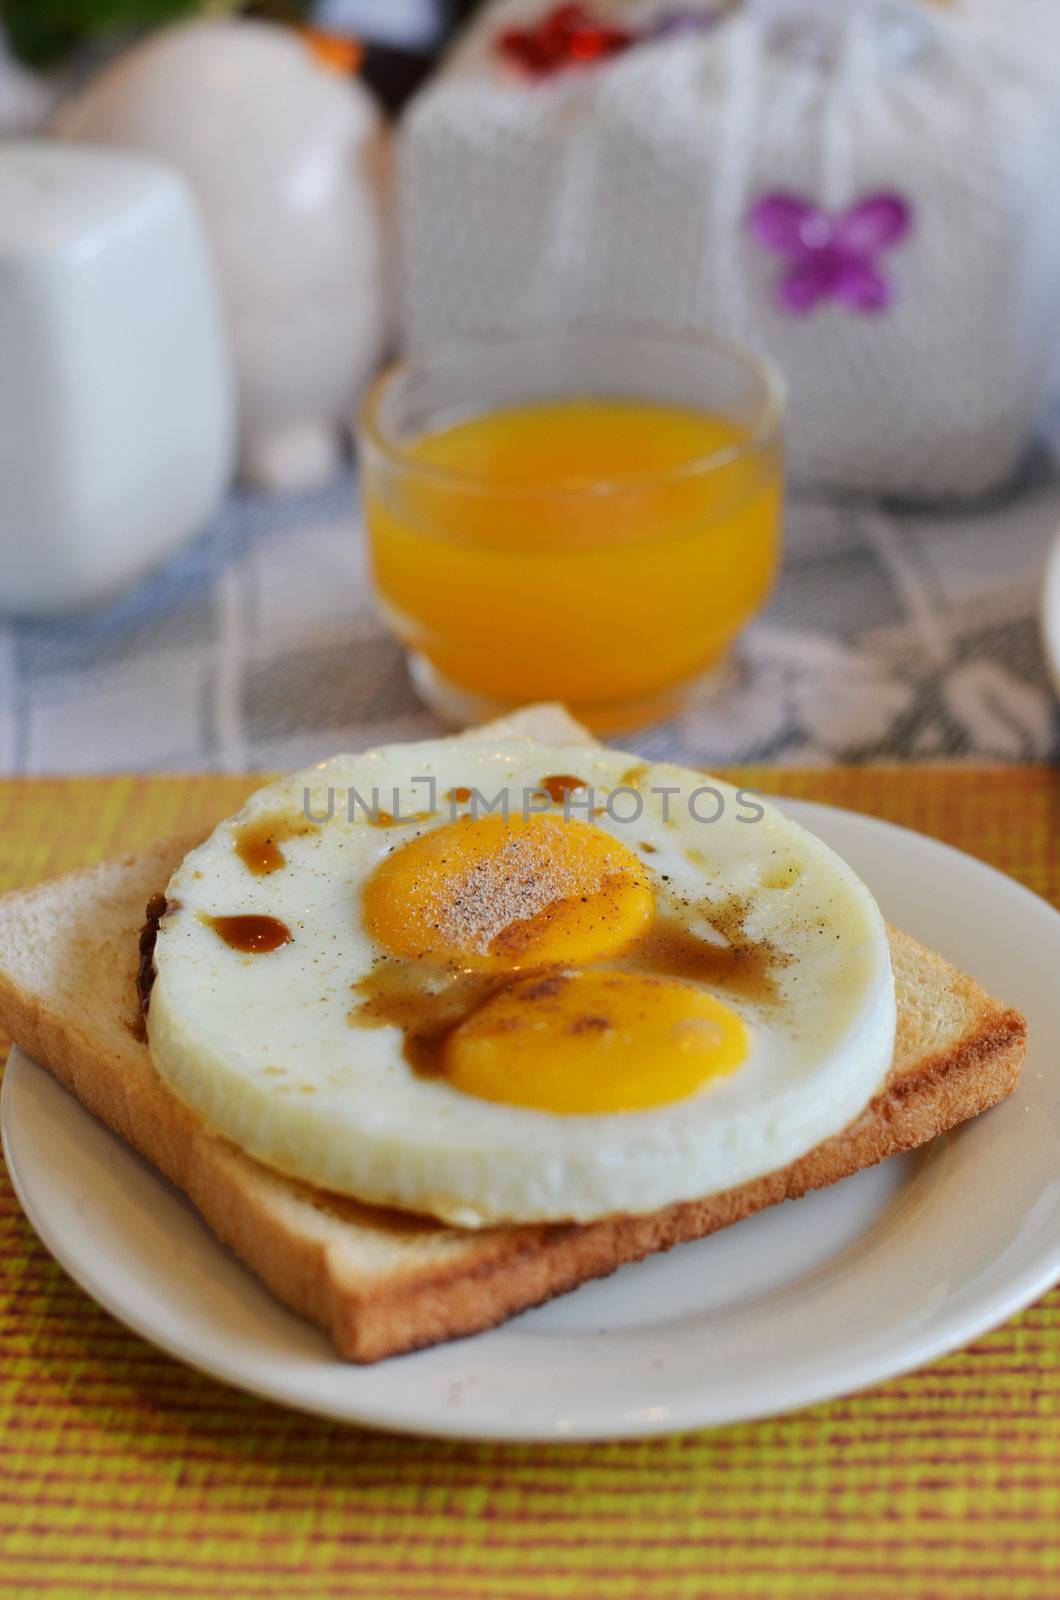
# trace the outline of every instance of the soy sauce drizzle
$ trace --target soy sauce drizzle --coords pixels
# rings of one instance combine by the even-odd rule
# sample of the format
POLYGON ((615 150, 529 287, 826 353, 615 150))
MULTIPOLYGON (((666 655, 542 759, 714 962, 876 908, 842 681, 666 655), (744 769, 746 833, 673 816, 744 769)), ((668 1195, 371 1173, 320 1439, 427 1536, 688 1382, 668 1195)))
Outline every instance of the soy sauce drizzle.
MULTIPOLYGON (((361 1027, 398 1026, 404 1032, 404 1056, 417 1072, 428 1077, 442 1071, 447 1038, 463 1022, 503 989, 532 976, 546 981, 564 970, 562 965, 518 968, 499 972, 477 972, 421 958, 414 961, 385 956, 379 959, 371 972, 352 986, 357 1000, 349 1014, 349 1023, 361 1027)), ((683 907, 683 918, 674 907, 661 909, 645 933, 617 957, 598 964, 602 968, 703 982, 761 1005, 775 1005, 779 1000, 775 974, 789 959, 768 941, 751 938, 744 928, 751 907, 737 896, 683 907), (704 917, 725 943, 708 941, 688 929, 687 918, 704 917)))
POLYGON ((536 969, 491 973, 471 972, 422 960, 411 961, 383 956, 369 974, 352 987, 362 997, 349 1014, 350 1024, 359 1027, 379 1027, 396 1024, 404 1033, 403 1053, 415 1070, 425 1076, 437 1075, 441 1068, 441 1058, 448 1035, 498 993, 536 969))
POLYGON ((200 920, 209 927, 231 948, 242 953, 269 953, 292 941, 292 935, 285 923, 271 916, 252 914, 241 914, 225 916, 201 915, 200 920))
POLYGON ((255 876, 268 876, 286 865, 286 858, 281 848, 282 844, 294 838, 303 837, 312 833, 317 824, 303 814, 281 812, 255 817, 240 825, 234 836, 234 848, 239 858, 255 876))
POLYGON ((557 774, 544 777, 540 780, 540 788, 548 793, 553 802, 561 803, 567 793, 588 787, 584 779, 569 774, 557 774))

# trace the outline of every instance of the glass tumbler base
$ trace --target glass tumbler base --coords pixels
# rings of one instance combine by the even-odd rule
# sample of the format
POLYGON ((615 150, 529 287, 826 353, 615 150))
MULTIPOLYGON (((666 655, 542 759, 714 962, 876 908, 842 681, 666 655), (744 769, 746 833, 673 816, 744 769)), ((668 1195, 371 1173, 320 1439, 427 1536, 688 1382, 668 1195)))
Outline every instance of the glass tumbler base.
MULTIPOLYGON (((563 702, 566 710, 593 733, 603 735, 636 730, 672 717, 682 709, 692 692, 702 684, 720 675, 724 664, 724 655, 702 672, 691 678, 642 695, 609 702, 589 704, 563 702)), ((412 683, 421 700, 446 723, 457 728, 467 728, 512 714, 526 704, 491 697, 463 687, 442 675, 426 656, 413 651, 407 658, 412 683)))

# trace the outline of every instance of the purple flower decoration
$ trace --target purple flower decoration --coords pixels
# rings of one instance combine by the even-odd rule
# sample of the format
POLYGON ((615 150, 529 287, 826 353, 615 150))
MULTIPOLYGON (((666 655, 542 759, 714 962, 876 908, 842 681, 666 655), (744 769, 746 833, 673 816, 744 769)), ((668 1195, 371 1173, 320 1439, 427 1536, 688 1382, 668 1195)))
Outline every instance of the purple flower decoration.
POLYGON ((912 208, 899 194, 884 192, 864 197, 844 212, 833 215, 811 201, 780 190, 763 196, 752 208, 747 221, 753 237, 762 246, 785 259, 785 269, 777 285, 777 302, 788 314, 803 315, 828 298, 834 298, 856 312, 883 311, 892 301, 892 287, 876 258, 906 237, 913 226, 912 208))

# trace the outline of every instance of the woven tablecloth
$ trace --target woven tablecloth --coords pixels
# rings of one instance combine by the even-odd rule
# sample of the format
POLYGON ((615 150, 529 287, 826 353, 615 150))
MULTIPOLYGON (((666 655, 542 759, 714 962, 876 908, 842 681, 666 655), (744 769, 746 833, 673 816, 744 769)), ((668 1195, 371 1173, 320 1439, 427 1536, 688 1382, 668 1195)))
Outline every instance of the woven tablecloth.
MULTIPOLYGON (((0 623, 0 773, 142 770, 245 770, 299 766, 344 749, 435 734, 439 726, 414 698, 398 646, 386 635, 373 611, 352 474, 318 494, 295 499, 235 496, 214 528, 121 598, 85 616, 50 622, 0 623)), ((1060 708, 1047 678, 1038 617, 1045 555, 1060 529, 1060 475, 1044 449, 1010 490, 986 503, 932 510, 793 497, 787 512, 785 563, 772 605, 743 636, 724 673, 696 694, 684 715, 622 742, 647 757, 707 763, 960 759, 1020 761, 1060 759, 1060 708)))
MULTIPOLYGON (((203 1600, 540 1600, 987 1600, 1046 1600, 1060 1595, 1060 1290, 967 1351, 862 1395, 772 1421, 656 1440, 585 1446, 499 1447, 390 1438, 309 1418, 259 1402, 186 1370, 119 1326, 75 1287, 39 1244, 0 1177, 0 1594, 203 1600)), ((1060 775, 1042 768, 908 767, 743 772, 744 781, 887 816, 975 852, 1060 905, 1060 775)), ((253 786, 245 777, 0 782, 0 888, 20 884, 225 813, 253 786)))

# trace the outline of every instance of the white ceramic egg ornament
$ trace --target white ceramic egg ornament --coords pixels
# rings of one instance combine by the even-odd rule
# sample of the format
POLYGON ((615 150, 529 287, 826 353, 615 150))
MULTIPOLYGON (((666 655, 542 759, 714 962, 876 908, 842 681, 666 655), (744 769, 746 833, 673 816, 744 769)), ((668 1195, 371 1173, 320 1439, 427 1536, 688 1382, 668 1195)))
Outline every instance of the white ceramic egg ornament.
POLYGON ((216 511, 231 478, 234 455, 234 394, 221 306, 203 227, 188 186, 174 169, 129 153, 42 140, 0 140, 0 610, 36 613, 60 612, 106 597, 200 529, 216 511))
POLYGON ((302 38, 290 29, 247 20, 203 20, 161 31, 123 57, 60 109, 53 126, 64 136, 116 144, 151 153, 174 163, 191 182, 206 218, 220 273, 236 368, 240 411, 240 472, 245 481, 272 489, 308 487, 329 477, 342 455, 354 403, 380 360, 386 335, 383 209, 384 131, 376 105, 364 87, 325 68, 302 38))

